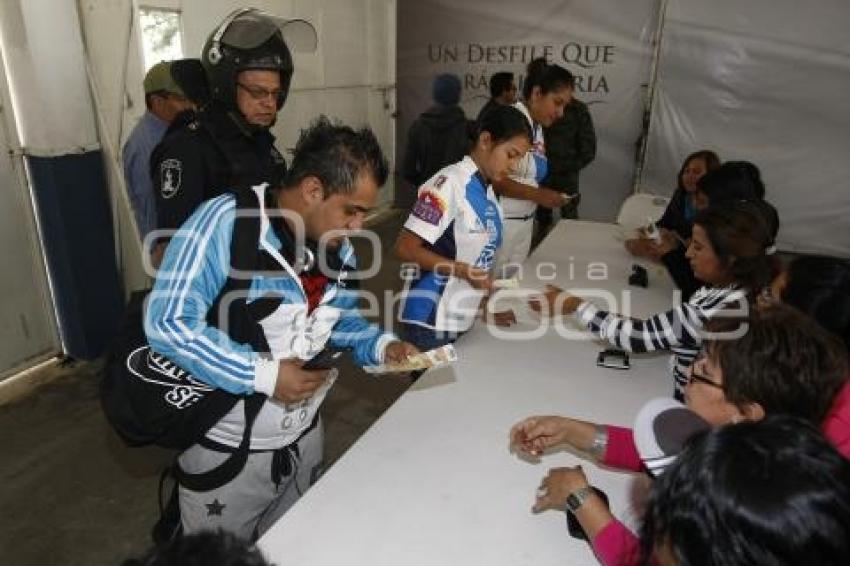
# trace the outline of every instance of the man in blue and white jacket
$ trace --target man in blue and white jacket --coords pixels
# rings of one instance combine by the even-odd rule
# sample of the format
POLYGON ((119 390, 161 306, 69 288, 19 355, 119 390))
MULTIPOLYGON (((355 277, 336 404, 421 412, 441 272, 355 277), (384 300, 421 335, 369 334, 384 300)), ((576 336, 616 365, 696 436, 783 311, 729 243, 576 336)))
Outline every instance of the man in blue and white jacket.
MULTIPOLYGON (((259 202, 261 270, 249 274, 248 305, 273 297, 280 304, 258 322, 268 351, 232 340, 219 319, 218 328, 207 321, 217 299, 226 305, 228 297, 219 297, 231 270, 231 244, 236 213, 236 197, 226 193, 201 205, 170 242, 145 312, 145 328, 150 347, 210 386, 243 396, 258 392, 268 396, 252 427, 250 456, 244 469, 233 481, 211 491, 195 492, 180 486, 180 509, 184 533, 221 528, 249 539, 258 536, 274 523, 319 476, 322 454, 322 430, 316 412, 335 378, 334 370, 305 370, 301 366, 327 346, 351 348, 356 362, 362 366, 402 361, 417 349, 367 323, 357 310, 357 293, 347 287, 348 273, 355 268, 354 253, 343 232, 362 229, 365 214, 375 205, 379 189, 387 178, 387 163, 372 132, 331 124, 323 117, 301 135, 284 186, 276 189, 261 185, 253 188, 259 202)), ((209 431, 203 440, 179 455, 180 467, 189 474, 200 473, 218 466, 241 441, 246 427, 242 400, 209 431)))

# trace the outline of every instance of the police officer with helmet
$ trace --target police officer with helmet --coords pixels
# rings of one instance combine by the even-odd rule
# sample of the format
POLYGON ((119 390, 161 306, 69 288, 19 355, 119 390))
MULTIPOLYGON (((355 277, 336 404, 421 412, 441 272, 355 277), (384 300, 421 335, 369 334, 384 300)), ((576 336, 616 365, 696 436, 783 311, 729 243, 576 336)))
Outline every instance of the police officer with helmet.
POLYGON ((293 60, 287 40, 294 49, 302 51, 316 50, 315 28, 302 20, 281 20, 258 10, 249 8, 237 10, 228 15, 209 37, 203 49, 201 63, 205 72, 209 99, 199 110, 194 120, 170 132, 151 155, 151 170, 157 201, 158 229, 177 229, 203 201, 229 190, 249 187, 265 182, 275 184, 286 173, 286 161, 275 146, 275 138, 270 131, 291 87, 293 60))

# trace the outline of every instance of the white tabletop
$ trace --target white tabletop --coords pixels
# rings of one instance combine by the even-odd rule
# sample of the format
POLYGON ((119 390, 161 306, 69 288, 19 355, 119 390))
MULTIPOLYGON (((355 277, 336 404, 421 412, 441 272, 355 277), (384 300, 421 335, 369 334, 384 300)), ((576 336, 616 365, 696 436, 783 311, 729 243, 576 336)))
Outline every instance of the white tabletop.
MULTIPOLYGON (((448 565, 564 565, 597 564, 588 545, 567 535, 564 512, 530 513, 536 488, 549 468, 582 463, 590 481, 607 493, 616 516, 635 521, 631 495, 637 475, 605 470, 562 450, 547 454, 539 464, 523 460, 509 452, 508 431, 513 423, 532 414, 562 414, 599 422, 630 426, 640 406, 650 398, 672 394, 667 354, 632 356, 632 369, 624 371, 596 367, 596 355, 604 346, 595 341, 566 339, 554 328, 545 329, 537 339, 519 340, 497 337, 481 322, 457 343, 459 359, 452 367, 431 371, 397 401, 325 475, 258 543, 269 559, 281 565, 443 566, 448 565)), ((626 285, 634 261, 623 248, 621 229, 615 225, 562 220, 526 264, 522 282, 525 287, 541 289, 547 281, 569 289, 596 288, 631 302, 632 316, 644 316, 670 308, 674 286, 658 266, 648 266, 651 284, 647 290, 626 285), (590 280, 603 274, 602 263, 608 268, 606 280, 590 280)), ((536 330, 526 322, 508 331, 514 336, 536 330)), ((576 328, 568 319, 562 326, 561 334, 576 328)))

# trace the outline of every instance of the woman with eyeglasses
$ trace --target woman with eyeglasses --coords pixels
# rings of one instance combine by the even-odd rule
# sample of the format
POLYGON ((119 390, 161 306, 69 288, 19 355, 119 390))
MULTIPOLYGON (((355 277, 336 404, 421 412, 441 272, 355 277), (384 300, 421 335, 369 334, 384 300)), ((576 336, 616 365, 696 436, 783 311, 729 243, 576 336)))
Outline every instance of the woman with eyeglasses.
POLYGON ((549 285, 542 298, 531 298, 530 307, 535 310, 574 316, 578 323, 614 347, 632 352, 668 350, 673 354, 672 377, 675 399, 682 400, 688 370, 701 346, 703 326, 720 311, 729 310, 745 315, 761 289, 770 283, 776 271, 776 262, 769 252, 773 239, 768 217, 776 211, 763 201, 756 203, 740 202, 725 207, 704 209, 695 218, 691 241, 687 253, 690 265, 704 286, 686 302, 678 305, 666 312, 641 320, 600 309, 590 302, 575 296, 557 287, 549 285))
MULTIPOLYGON (((690 369, 684 398, 687 407, 712 426, 717 427, 744 421, 758 421, 769 415, 790 415, 824 428, 835 396, 847 384, 848 370, 847 353, 842 343, 807 316, 788 306, 777 305, 745 319, 717 319, 707 326, 713 337, 705 343, 700 355, 690 369)), ((517 423, 510 431, 511 444, 519 451, 537 457, 547 449, 560 445, 568 446, 586 453, 602 465, 628 471, 642 471, 643 465, 630 429, 556 416, 532 416, 517 423)), ((619 564, 637 545, 636 538, 618 521, 596 495, 592 493, 575 514, 603 564, 619 564)), ((550 470, 545 482, 549 489, 543 498, 538 498, 536 509, 563 509, 567 496, 590 485, 581 467, 550 470)), ((824 431, 834 444, 840 443, 843 433, 834 434, 824 431)))

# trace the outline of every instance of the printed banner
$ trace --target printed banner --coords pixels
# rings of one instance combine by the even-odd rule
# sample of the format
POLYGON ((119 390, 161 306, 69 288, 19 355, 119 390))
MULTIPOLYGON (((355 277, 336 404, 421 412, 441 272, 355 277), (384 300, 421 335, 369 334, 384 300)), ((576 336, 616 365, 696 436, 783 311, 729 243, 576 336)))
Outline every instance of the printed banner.
MULTIPOLYGON (((641 129, 645 84, 648 79, 651 55, 650 41, 656 21, 655 0, 641 0, 627 3, 610 0, 540 1, 525 3, 472 0, 460 3, 441 0, 424 0, 416 2, 400 2, 398 6, 398 67, 397 71, 399 116, 397 143, 400 161, 406 148, 408 127, 418 115, 432 105, 431 84, 437 74, 448 72, 457 74, 462 79, 463 89, 461 104, 468 118, 474 119, 489 97, 489 77, 500 70, 513 72, 521 89, 527 63, 541 56, 570 70, 576 77, 576 96, 589 106, 597 135, 597 158, 580 174, 581 201, 580 218, 613 221, 623 200, 631 191, 634 177, 636 148, 641 129)), ((412 202, 415 189, 401 185, 398 190, 410 192, 407 202, 412 202)))

